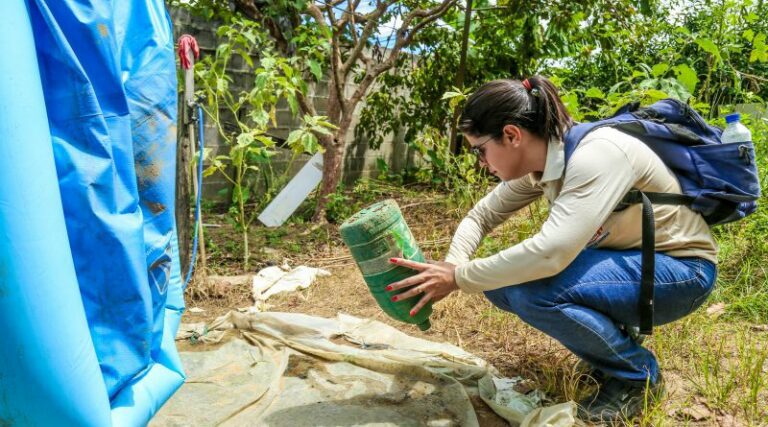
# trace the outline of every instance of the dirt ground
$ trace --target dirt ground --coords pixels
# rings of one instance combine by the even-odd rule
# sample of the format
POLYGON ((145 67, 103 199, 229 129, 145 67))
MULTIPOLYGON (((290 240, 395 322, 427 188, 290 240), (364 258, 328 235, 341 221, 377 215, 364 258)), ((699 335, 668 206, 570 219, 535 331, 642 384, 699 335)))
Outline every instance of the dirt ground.
MULTIPOLYGON (((243 271, 237 236, 221 215, 208 214, 205 218, 209 257, 207 276, 197 274, 186 295, 188 308, 198 308, 205 311, 196 313, 186 310, 183 322, 208 321, 231 310, 252 306, 250 277, 264 266, 287 263, 292 266, 305 265, 324 268, 331 272, 330 276, 320 278, 310 289, 269 298, 270 311, 298 312, 333 318, 340 312, 366 318, 372 318, 397 327, 409 334, 431 340, 452 343, 489 361, 505 376, 520 376, 531 379, 531 386, 544 390, 552 403, 581 399, 593 390, 595 382, 575 369, 576 358, 558 343, 523 323, 515 316, 496 309, 481 295, 470 295, 457 292, 434 306, 430 330, 422 332, 415 327, 390 319, 380 310, 338 235, 336 224, 315 225, 292 223, 278 229, 268 230, 256 225, 251 233, 252 265, 248 271, 243 271)), ((709 409, 693 387, 685 363, 695 363, 693 355, 686 355, 684 360, 670 359, 671 370, 665 371, 668 393, 664 402, 653 410, 653 416, 637 421, 638 425, 663 425, 720 426, 761 425, 742 421, 739 413, 730 413, 721 409, 709 409), (687 410, 692 407, 704 406, 704 415, 687 410)), ((426 255, 434 259, 442 259, 446 252, 451 236, 462 216, 462 209, 451 208, 443 196, 429 194, 413 198, 402 198, 398 200, 408 223, 426 255)), ((484 404, 477 404, 484 425, 502 425, 484 404)), ((683 322, 677 329, 664 334, 673 334, 695 329, 695 325, 683 322)), ((509 233, 509 228, 494 233, 509 233)))

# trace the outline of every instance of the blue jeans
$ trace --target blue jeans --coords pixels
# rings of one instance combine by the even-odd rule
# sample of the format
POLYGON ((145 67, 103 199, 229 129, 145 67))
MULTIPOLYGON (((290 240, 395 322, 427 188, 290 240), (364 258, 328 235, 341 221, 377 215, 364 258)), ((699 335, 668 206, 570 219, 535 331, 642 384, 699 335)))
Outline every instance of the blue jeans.
MULTIPOLYGON (((586 249, 564 270, 555 276, 485 292, 488 299, 499 308, 517 314, 522 320, 557 340, 578 356, 605 374, 624 380, 657 380, 659 369, 655 356, 629 337, 618 325, 639 326, 638 304, 641 269, 641 254, 639 250, 620 250, 586 249)), ((658 252, 655 257, 655 325, 662 325, 681 318, 698 308, 712 291, 716 275, 715 264, 700 258, 675 258, 658 252)))

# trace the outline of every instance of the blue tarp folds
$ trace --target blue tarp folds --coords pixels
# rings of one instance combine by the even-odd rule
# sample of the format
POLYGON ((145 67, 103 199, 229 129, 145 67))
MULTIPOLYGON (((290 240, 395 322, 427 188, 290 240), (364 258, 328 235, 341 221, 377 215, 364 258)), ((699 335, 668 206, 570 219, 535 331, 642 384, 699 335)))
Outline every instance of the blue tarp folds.
POLYGON ((0 43, 10 50, 0 62, 0 274, 0 328, 11 331, 11 346, 0 345, 0 423, 39 425, 108 425, 142 425, 183 382, 183 374, 173 341, 183 307, 174 218, 176 119, 176 76, 171 25, 162 0, 107 1, 103 0, 29 0, 5 2, 0 7, 0 43))

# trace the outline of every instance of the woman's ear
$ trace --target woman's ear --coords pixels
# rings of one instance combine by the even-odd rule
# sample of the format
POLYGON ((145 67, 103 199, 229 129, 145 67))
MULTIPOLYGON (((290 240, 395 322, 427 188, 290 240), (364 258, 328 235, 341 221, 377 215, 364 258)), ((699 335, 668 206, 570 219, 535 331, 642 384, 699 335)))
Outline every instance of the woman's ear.
POLYGON ((502 128, 503 135, 508 137, 510 142, 512 143, 513 147, 517 148, 520 144, 522 140, 522 132, 520 127, 511 124, 507 124, 502 128))

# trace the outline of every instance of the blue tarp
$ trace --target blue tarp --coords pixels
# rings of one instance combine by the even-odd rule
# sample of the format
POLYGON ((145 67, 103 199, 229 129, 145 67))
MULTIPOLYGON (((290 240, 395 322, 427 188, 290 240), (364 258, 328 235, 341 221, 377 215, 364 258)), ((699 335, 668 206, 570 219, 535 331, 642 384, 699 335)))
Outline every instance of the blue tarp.
POLYGON ((0 65, 0 298, 0 328, 11 333, 11 339, 0 344, 0 425, 144 425, 183 381, 183 373, 173 341, 184 305, 175 236, 174 203, 177 90, 172 32, 169 18, 162 0, 107 1, 103 0, 13 0, 0 5, 0 43, 6 51, 0 65))

